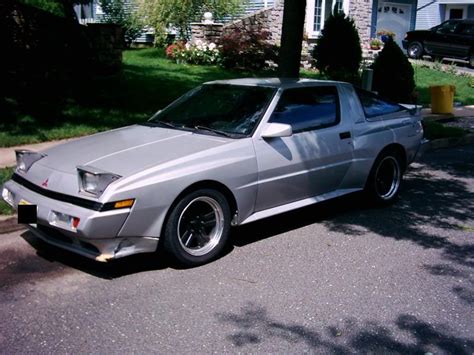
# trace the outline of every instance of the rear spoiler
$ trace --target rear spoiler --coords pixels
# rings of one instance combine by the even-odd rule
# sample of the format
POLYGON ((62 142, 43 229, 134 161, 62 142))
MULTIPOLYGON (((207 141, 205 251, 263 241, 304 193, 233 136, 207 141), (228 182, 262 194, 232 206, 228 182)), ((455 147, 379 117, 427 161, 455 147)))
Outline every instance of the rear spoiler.
POLYGON ((399 103, 399 105, 405 108, 409 111, 411 115, 420 115, 421 113, 422 105, 411 104, 407 104, 399 103))

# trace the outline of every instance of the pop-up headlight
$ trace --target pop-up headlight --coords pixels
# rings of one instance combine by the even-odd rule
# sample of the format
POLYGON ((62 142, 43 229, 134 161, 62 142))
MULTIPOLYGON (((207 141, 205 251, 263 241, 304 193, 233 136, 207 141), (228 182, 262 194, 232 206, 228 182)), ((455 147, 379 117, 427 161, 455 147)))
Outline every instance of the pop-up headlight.
POLYGON ((77 167, 79 180, 79 187, 80 191, 93 195, 93 196, 98 197, 104 192, 108 185, 120 178, 121 176, 111 173, 103 171, 99 169, 87 166, 81 166, 77 167))
POLYGON ((45 157, 47 155, 27 150, 17 150, 15 151, 16 155, 17 168, 16 166, 16 168, 17 172, 21 172, 23 173, 27 172, 32 165, 37 161, 45 157))

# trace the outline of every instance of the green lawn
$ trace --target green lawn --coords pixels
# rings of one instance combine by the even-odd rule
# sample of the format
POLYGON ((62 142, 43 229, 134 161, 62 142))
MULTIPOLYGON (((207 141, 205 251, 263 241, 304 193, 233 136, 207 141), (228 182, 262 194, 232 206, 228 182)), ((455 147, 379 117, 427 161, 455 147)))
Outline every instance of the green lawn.
POLYGON ((424 121, 425 129, 425 137, 430 140, 445 138, 455 137, 457 138, 465 136, 468 132, 468 131, 458 127, 453 127, 444 125, 438 122, 427 120, 424 121))
MULTIPOLYGON (((76 88, 74 97, 63 99, 64 105, 58 110, 51 106, 51 115, 55 115, 54 124, 42 125, 36 117, 25 115, 15 124, 0 123, 0 147, 11 146, 79 136, 144 121, 154 113, 185 92, 205 81, 251 76, 275 76, 274 72, 269 71, 256 73, 250 73, 229 71, 219 67, 184 65, 178 65, 165 58, 162 50, 152 49, 128 50, 124 52, 123 72, 112 77, 95 79, 83 86, 76 88)), ((469 87, 469 78, 456 76, 427 68, 415 67, 416 79, 420 96, 420 103, 425 104, 429 103, 429 85, 446 83, 455 84, 457 89, 455 99, 465 104, 474 104, 474 89, 469 87)), ((302 77, 318 77, 314 72, 302 71, 302 77)))
MULTIPOLYGON (((5 182, 10 179, 13 173, 14 168, 9 167, 11 168, 6 168, 0 169, 0 189, 4 182, 5 182)), ((0 197, 0 215, 10 215, 14 213, 13 209, 5 202, 0 197)))
POLYGON ((452 74, 420 66, 414 66, 415 72, 415 80, 417 88, 416 90, 419 92, 419 102, 424 105, 430 104, 431 100, 429 87, 437 85, 455 85, 456 89, 454 99, 455 102, 459 102, 464 105, 474 105, 474 88, 470 87, 470 82, 474 77, 454 75, 452 74))
POLYGON ((243 74, 227 71, 218 67, 185 66, 175 64, 163 57, 163 51, 152 49, 125 51, 123 70, 121 74, 111 77, 95 79, 81 89, 74 99, 69 99, 59 114, 60 118, 54 126, 41 126, 33 117, 27 116, 22 118, 19 125, 3 126, 0 122, 0 146, 10 146, 27 143, 31 143, 90 134, 95 132, 139 122, 147 119, 152 114, 185 92, 205 81, 238 77, 243 74))

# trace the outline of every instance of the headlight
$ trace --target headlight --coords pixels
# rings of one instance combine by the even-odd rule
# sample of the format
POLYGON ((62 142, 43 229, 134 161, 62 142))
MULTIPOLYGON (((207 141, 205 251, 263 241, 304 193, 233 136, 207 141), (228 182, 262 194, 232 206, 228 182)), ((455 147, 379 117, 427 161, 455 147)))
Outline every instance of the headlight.
POLYGON ((80 166, 82 167, 77 167, 79 180, 79 188, 81 192, 83 192, 94 195, 96 197, 98 197, 104 192, 108 185, 120 178, 121 176, 112 173, 106 172, 96 168, 86 166, 88 167, 80 166))
POLYGON ((12 192, 5 187, 3 187, 2 193, 2 197, 7 203, 13 207, 14 203, 14 200, 12 192))
POLYGON ((23 172, 23 173, 27 172, 32 165, 37 161, 41 159, 47 155, 27 150, 17 150, 15 151, 16 155, 16 160, 17 164, 16 171, 19 172, 23 172))

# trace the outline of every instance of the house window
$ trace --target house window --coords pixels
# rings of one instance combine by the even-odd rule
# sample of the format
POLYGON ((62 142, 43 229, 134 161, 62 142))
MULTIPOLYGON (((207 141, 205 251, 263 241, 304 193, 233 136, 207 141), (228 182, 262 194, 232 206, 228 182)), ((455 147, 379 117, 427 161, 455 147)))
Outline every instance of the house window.
POLYGON ((348 1, 342 0, 307 0, 307 19, 306 17, 308 35, 313 38, 315 38, 319 35, 321 30, 323 29, 325 20, 329 17, 333 10, 348 12, 348 1))
POLYGON ((335 7, 338 12, 344 11, 343 10, 343 1, 341 0, 336 0, 335 3, 335 7))
POLYGON ((455 19, 465 19, 467 15, 467 5, 457 5, 459 4, 452 5, 448 5, 450 4, 446 5, 446 11, 445 15, 446 20, 455 19))
POLYGON ((322 4, 323 0, 315 0, 314 15, 314 22, 313 31, 318 32, 321 30, 321 26, 322 8, 322 4))
POLYGON ((449 18, 450 19, 462 19, 463 17, 463 9, 450 9, 449 18))

